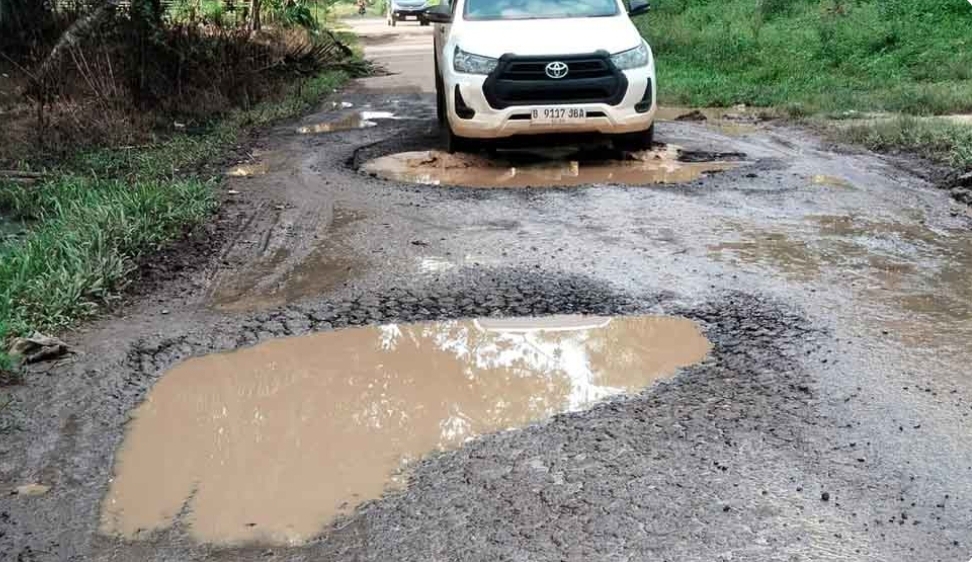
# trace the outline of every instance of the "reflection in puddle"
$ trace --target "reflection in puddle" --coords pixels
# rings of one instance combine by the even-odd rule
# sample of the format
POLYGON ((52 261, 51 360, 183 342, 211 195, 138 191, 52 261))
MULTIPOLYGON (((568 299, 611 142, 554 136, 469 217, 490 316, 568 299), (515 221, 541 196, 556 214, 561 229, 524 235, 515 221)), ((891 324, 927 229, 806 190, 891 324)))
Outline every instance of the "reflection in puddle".
POLYGON ((822 186, 845 189, 854 189, 853 184, 847 180, 834 176, 818 174, 811 177, 811 184, 822 186))
POLYGON ((384 111, 362 111, 362 112, 351 114, 339 120, 298 127, 297 134, 315 134, 366 128, 377 126, 377 120, 397 118, 393 113, 384 111))
POLYGON ((667 145, 643 152, 629 154, 626 160, 613 160, 605 156, 577 157, 524 152, 507 154, 502 157, 490 158, 467 154, 448 154, 436 151, 408 152, 381 157, 365 163, 360 169, 365 173, 392 180, 431 185, 449 185, 475 187, 539 187, 602 184, 646 185, 688 182, 699 178, 705 173, 723 171, 739 167, 743 163, 732 161, 685 162, 678 160, 680 152, 677 146, 667 145))
POLYGON ((234 167, 227 171, 225 175, 232 177, 251 177, 259 175, 266 175, 269 171, 269 163, 265 162, 257 162, 259 163, 246 164, 242 164, 234 167))
POLYGON ((602 398, 639 390, 682 367, 701 361, 711 348, 695 323, 681 318, 654 316, 613 318, 564 316, 535 319, 496 319, 366 327, 272 341, 236 352, 191 359, 168 372, 133 413, 124 444, 116 457, 115 476, 102 508, 102 532, 133 538, 171 525, 181 516, 197 540, 221 543, 256 541, 297 544, 319 534, 329 521, 389 488, 403 486, 406 466, 432 451, 454 448, 477 435, 527 425, 558 413, 583 409, 602 398))

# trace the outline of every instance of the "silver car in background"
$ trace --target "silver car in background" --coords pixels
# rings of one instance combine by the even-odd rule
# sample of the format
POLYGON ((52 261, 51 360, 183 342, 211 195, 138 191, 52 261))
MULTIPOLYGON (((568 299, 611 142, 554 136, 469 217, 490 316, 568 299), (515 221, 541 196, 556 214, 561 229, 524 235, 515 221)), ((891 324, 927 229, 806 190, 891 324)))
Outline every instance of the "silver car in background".
POLYGON ((388 25, 394 27, 398 21, 404 21, 409 19, 413 19, 419 21, 420 25, 425 26, 429 25, 429 21, 424 16, 425 11, 430 5, 430 0, 387 0, 387 9, 386 20, 388 25))

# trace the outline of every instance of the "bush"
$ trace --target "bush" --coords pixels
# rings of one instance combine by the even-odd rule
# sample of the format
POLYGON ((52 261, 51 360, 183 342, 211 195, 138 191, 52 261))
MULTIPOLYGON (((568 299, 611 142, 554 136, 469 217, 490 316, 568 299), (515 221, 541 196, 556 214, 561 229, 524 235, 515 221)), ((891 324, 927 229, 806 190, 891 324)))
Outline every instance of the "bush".
MULTIPOLYGON (((202 25, 188 22, 161 26, 147 35, 124 12, 120 12, 100 23, 81 43, 69 48, 48 80, 31 82, 25 92, 30 101, 20 98, 13 107, 2 107, 5 98, 0 91, 0 108, 5 122, 0 127, 0 165, 25 158, 63 159, 82 146, 130 146, 152 142, 161 134, 169 135, 178 124, 195 129, 235 108, 249 108, 264 100, 274 98, 291 83, 330 69, 356 72, 364 70, 351 51, 324 30, 309 32, 300 28, 268 28, 255 35, 243 26, 202 25)), ((295 4, 294 18, 305 18, 304 4, 295 4)), ((223 18, 215 12, 207 17, 223 18)))
POLYGON ((269 0, 269 16, 268 20, 282 25, 286 27, 302 27, 309 30, 317 29, 318 23, 307 3, 301 0, 269 0))

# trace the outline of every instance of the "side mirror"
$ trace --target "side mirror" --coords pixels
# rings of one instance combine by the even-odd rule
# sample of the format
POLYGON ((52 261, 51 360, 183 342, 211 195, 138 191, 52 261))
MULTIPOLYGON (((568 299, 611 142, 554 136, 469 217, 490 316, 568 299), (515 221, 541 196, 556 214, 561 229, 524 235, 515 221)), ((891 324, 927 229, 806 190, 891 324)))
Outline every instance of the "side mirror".
POLYGON ((628 11, 628 15, 633 17, 647 13, 650 9, 650 4, 648 0, 630 0, 628 11))
POLYGON ((424 16, 427 21, 434 23, 441 23, 446 24, 451 23, 453 18, 450 6, 446 3, 442 3, 428 8, 424 11, 424 16))

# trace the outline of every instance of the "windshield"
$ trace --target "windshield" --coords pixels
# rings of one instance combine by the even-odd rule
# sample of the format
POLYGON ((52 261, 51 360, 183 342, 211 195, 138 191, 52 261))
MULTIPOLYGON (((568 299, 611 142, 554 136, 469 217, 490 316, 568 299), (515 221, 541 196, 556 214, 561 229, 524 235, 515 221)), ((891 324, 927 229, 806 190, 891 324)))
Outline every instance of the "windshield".
POLYGON ((463 17, 468 20, 503 20, 549 18, 596 17, 615 16, 620 12, 616 0, 466 0, 463 17))

